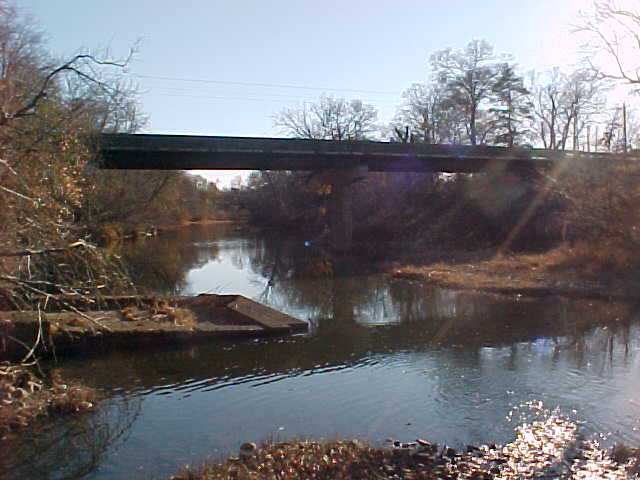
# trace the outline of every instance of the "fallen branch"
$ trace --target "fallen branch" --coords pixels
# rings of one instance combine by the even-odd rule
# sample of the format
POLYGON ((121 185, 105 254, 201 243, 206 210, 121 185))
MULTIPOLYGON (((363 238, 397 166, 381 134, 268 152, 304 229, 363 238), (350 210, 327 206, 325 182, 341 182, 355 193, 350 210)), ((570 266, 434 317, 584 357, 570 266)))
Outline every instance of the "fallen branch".
POLYGON ((44 297, 47 301, 50 299, 55 299, 64 307, 74 312, 105 330, 110 332, 111 329, 90 316, 81 311, 58 297, 34 287, 30 284, 43 284, 53 286, 60 289, 61 286, 45 281, 37 281, 23 280, 16 277, 8 276, 0 276, 0 280, 5 280, 20 286, 32 292, 44 297))
POLYGON ((65 306, 79 315, 88 320, 91 322, 95 323, 97 325, 101 328, 109 332, 112 332, 111 328, 110 328, 105 325, 101 323, 96 319, 95 319, 69 304, 65 302, 62 302, 65 306))
MULTIPOLYGON (((22 279, 14 276, 6 275, 0 275, 0 280, 3 280, 19 286, 32 285, 39 285, 52 287, 57 289, 63 292, 65 292, 68 287, 62 285, 47 281, 43 280, 36 280, 22 279)), ((54 295, 47 293, 47 297, 54 297, 54 295)))
POLYGON ((19 197, 25 200, 35 203, 37 203, 35 200, 18 192, 2 186, 0 186, 0 190, 4 191, 8 193, 19 197))
POLYGON ((31 348, 30 348, 25 356, 20 363, 22 364, 26 362, 30 358, 34 355, 37 348, 40 343, 41 343, 43 331, 42 326, 42 314, 39 304, 38 306, 38 330, 37 337, 31 348))
POLYGON ((59 252, 64 252, 76 248, 84 246, 89 246, 88 244, 82 241, 78 241, 73 243, 66 247, 60 247, 36 250, 32 249, 28 249, 17 251, 0 251, 0 257, 18 257, 36 255, 52 253, 59 252))

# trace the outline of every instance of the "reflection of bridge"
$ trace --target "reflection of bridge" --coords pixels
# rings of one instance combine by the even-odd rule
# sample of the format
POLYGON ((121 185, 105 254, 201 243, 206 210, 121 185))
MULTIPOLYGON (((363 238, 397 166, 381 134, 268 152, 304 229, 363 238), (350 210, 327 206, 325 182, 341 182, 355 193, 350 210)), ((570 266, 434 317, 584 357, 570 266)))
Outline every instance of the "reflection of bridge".
POLYGON ((414 144, 358 141, 343 141, 234 137, 120 134, 103 134, 99 140, 103 169, 172 169, 179 170, 202 169, 275 170, 329 170, 324 179, 333 186, 330 207, 332 230, 331 244, 335 249, 344 250, 350 248, 352 225, 349 186, 369 172, 428 172, 469 173, 492 171, 520 171, 535 168, 551 168, 564 160, 575 159, 608 160, 612 154, 484 146, 414 144))

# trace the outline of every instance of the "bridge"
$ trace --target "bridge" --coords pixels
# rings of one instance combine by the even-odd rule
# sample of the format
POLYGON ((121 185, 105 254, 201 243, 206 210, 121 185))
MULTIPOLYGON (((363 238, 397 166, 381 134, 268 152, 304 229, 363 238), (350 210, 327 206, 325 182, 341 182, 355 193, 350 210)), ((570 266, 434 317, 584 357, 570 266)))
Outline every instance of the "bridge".
POLYGON ((113 169, 157 169, 180 170, 202 169, 247 170, 294 170, 303 171, 364 167, 373 172, 426 172, 471 173, 485 171, 491 165, 513 170, 536 168, 550 168, 557 162, 567 158, 583 157, 608 159, 612 154, 577 152, 537 149, 458 145, 441 145, 363 141, 346 141, 236 137, 141 134, 104 134, 98 139, 103 161, 102 168, 113 169))
POLYGON ((331 233, 330 244, 336 250, 348 250, 351 244, 352 228, 349 186, 365 176, 367 172, 420 172, 443 173, 474 173, 492 171, 530 171, 534 169, 550 169, 565 160, 577 159, 609 161, 613 154, 505 147, 403 143, 237 137, 141 134, 102 134, 98 139, 101 156, 101 169, 188 170, 194 169, 326 171, 325 178, 333 186, 329 206, 331 233))

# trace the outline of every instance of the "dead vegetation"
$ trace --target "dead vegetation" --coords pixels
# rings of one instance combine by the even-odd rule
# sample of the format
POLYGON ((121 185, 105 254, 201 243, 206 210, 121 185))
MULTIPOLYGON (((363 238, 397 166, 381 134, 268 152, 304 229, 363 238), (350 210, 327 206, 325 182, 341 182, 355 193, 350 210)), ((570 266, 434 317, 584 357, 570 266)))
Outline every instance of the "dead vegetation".
POLYGON ((379 448, 354 440, 321 442, 308 440, 266 444, 259 448, 253 442, 241 445, 239 455, 219 464, 206 464, 196 470, 186 467, 171 480, 232 480, 275 479, 326 480, 404 479, 408 480, 429 479, 470 479, 557 478, 569 480, 589 478, 625 479, 634 474, 638 460, 636 450, 617 447, 609 455, 594 441, 577 442, 576 437, 576 424, 552 413, 543 419, 524 424, 517 428, 515 440, 505 445, 468 446, 461 453, 452 448, 418 439, 414 442, 405 443, 389 440, 394 446, 387 448, 379 448))
POLYGON ((177 302, 166 299, 161 299, 155 298, 150 303, 149 308, 142 308, 135 306, 125 307, 119 311, 123 321, 139 322, 147 320, 158 323, 171 323, 177 326, 181 326, 194 327, 198 322, 198 320, 192 311, 186 308, 181 308, 174 304, 177 302))
POLYGON ((266 445, 241 458, 232 458, 224 464, 216 465, 205 465, 196 471, 186 468, 182 473, 171 478, 174 480, 192 480, 201 479, 206 480, 229 479, 296 478, 325 478, 329 479, 350 478, 366 478, 366 472, 384 474, 386 452, 354 440, 323 443, 310 441, 290 442, 266 445))
POLYGON ((90 389, 74 384, 65 383, 56 372, 52 373, 47 383, 37 377, 25 366, 4 363, 0 368, 0 440, 6 439, 9 435, 34 423, 37 419, 75 412, 94 410, 97 397, 97 393, 90 389))
POLYGON ((53 309, 67 306, 65 300, 83 296, 98 298, 103 295, 131 289, 131 284, 118 258, 94 247, 89 241, 86 216, 82 211, 94 189, 89 173, 97 159, 93 136, 101 130, 117 130, 135 127, 135 90, 116 74, 128 63, 130 56, 118 62, 86 54, 75 55, 62 62, 54 61, 44 48, 43 39, 33 21, 11 2, 2 1, 0 19, 1 63, 12 67, 4 69, 0 78, 0 206, 0 309, 53 309))
POLYGON ((541 295, 559 295, 583 298, 628 298, 636 296, 637 272, 635 268, 635 251, 623 248, 618 245, 604 243, 599 246, 582 242, 574 245, 565 244, 543 253, 527 254, 496 254, 487 259, 486 254, 476 259, 467 257, 464 262, 440 262, 423 265, 409 265, 397 268, 390 273, 396 278, 420 281, 428 284, 445 288, 474 290, 508 294, 541 295))

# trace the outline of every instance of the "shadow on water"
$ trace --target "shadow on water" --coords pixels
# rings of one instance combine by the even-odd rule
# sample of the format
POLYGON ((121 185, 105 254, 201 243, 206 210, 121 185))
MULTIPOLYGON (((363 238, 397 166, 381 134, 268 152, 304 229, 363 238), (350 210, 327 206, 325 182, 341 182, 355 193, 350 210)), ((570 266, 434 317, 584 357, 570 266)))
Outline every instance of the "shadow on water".
MULTIPOLYGON (((606 432, 611 440, 640 444, 640 391, 636 380, 640 374, 638 306, 599 301, 511 298, 439 290, 366 272, 356 264, 347 267, 296 239, 245 235, 198 228, 144 243, 137 258, 139 277, 159 271, 174 272, 146 284, 158 292, 202 292, 220 284, 219 293, 241 293, 309 321, 313 328, 307 335, 259 340, 221 341, 205 345, 111 352, 64 359, 58 366, 65 376, 98 388, 115 401, 139 399, 139 414, 133 415, 118 449, 98 437, 92 440, 100 454, 92 458, 99 466, 83 478, 126 478, 133 470, 143 477, 166 478, 184 463, 197 464, 209 455, 229 455, 242 441, 295 436, 331 437, 355 435, 379 444, 388 436, 405 440, 421 437, 452 445, 509 441, 515 427, 506 420, 514 406, 534 399, 574 415, 586 435, 606 432), (153 259, 154 266, 141 266, 152 253, 173 255, 172 259, 153 259)), ((52 475, 32 478, 63 478, 69 467, 62 460, 48 464, 52 475)), ((62 437, 55 449, 79 448, 62 437)), ((105 421, 115 432, 118 415, 105 421)), ((29 452, 29 441, 20 447, 29 452)), ((81 449, 78 458, 88 458, 81 449)))
POLYGON ((128 433, 140 411, 141 400, 137 398, 110 400, 105 401, 98 412, 77 415, 69 418, 43 421, 37 427, 36 434, 28 433, 21 436, 18 441, 0 441, 0 449, 12 454, 0 457, 0 477, 4 479, 79 479, 91 474, 101 465, 108 450, 126 442, 128 433))

